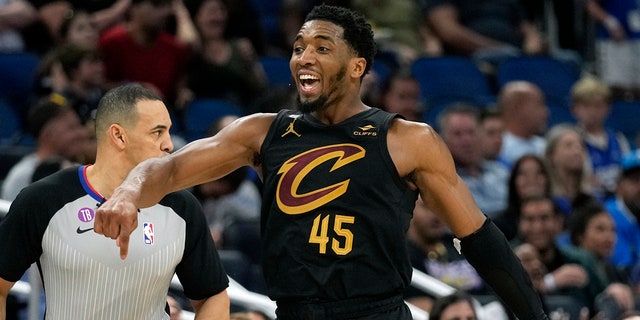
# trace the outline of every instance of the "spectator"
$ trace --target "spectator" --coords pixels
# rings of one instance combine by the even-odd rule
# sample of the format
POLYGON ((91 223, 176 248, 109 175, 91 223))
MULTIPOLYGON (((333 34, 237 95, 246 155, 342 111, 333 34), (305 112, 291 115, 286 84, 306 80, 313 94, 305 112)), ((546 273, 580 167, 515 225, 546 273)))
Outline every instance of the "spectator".
POLYGON ((417 58, 427 54, 426 42, 427 34, 426 25, 417 2, 413 0, 356 0, 350 5, 355 9, 363 13, 373 27, 378 36, 376 40, 380 51, 388 52, 395 56, 398 63, 402 66, 408 66, 417 58))
POLYGON ((443 297, 437 298, 429 315, 429 320, 476 320, 477 317, 472 298, 463 291, 457 291, 454 293, 443 297))
MULTIPOLYGON (((64 14, 58 33, 53 36, 57 41, 48 49, 41 62, 36 77, 36 95, 43 96, 52 92, 63 90, 68 84, 68 78, 63 71, 60 63, 59 50, 60 47, 71 46, 79 47, 85 50, 97 50, 99 33, 95 27, 91 22, 91 17, 88 12, 70 9, 64 14)), ((101 72, 103 76, 105 72, 101 72)))
POLYGON ((507 208, 507 190, 508 170, 501 164, 495 161, 490 161, 483 158, 478 119, 478 112, 476 108, 465 104, 451 105, 439 115, 438 123, 443 140, 451 151, 456 167, 457 173, 468 186, 475 201, 484 214, 490 217, 494 217, 507 208))
MULTIPOLYGON (((606 209, 612 216, 615 222, 617 238, 613 255, 611 258, 612 263, 618 268, 623 268, 630 270, 636 265, 640 264, 640 228, 638 221, 640 214, 640 150, 635 150, 623 157, 622 164, 622 172, 617 185, 615 198, 609 199, 606 203, 606 209)), ((632 279, 636 285, 635 279, 632 279)))
MULTIPOLYGON (((548 274, 546 267, 542 261, 540 254, 534 246, 529 243, 523 243, 513 248, 514 252, 521 262, 524 268, 529 275, 532 281, 534 286, 540 294, 540 298, 545 306, 546 311, 549 315, 550 319, 564 319, 568 320, 572 318, 571 310, 567 310, 568 305, 559 304, 555 306, 548 303, 546 295, 542 294, 545 290, 544 276, 548 274), (554 309, 549 310, 550 307, 554 309)), ((586 319, 586 317, 581 317, 580 319, 586 319)), ((585 315, 588 311, 584 310, 585 315)))
POLYGON ((548 272, 544 264, 541 259, 540 254, 535 247, 531 244, 525 242, 514 247, 513 250, 516 255, 520 260, 525 270, 529 275, 535 288, 540 292, 544 291, 544 277, 548 272))
POLYGON ((519 158, 514 164, 510 172, 508 182, 508 193, 507 208, 493 220, 504 234, 507 239, 512 240, 517 234, 522 199, 533 196, 540 195, 551 195, 551 178, 542 158, 532 154, 528 154, 519 158))
MULTIPOLYGON (((408 232, 408 240, 407 245, 412 265, 415 269, 423 272, 457 289, 478 294, 486 294, 488 290, 483 281, 476 271, 454 247, 453 236, 446 226, 430 208, 429 209, 420 197, 416 202, 408 232)), ((426 311, 431 310, 433 299, 419 290, 409 287, 405 293, 405 299, 409 302, 426 311)))
POLYGON ((85 150, 87 141, 87 134, 77 114, 69 107, 65 105, 59 105, 48 99, 42 99, 30 109, 28 122, 30 134, 36 139, 36 150, 32 153, 26 155, 12 167, 3 182, 2 187, 2 199, 12 201, 21 190, 30 184, 34 170, 41 161, 51 156, 58 155, 76 162, 82 162, 81 156, 85 150))
POLYGON ((569 225, 570 238, 573 246, 584 250, 593 255, 597 263, 599 274, 603 279, 607 287, 596 299, 596 309, 602 319, 614 319, 620 316, 623 312, 634 309, 634 299, 629 280, 629 274, 622 270, 616 269, 608 259, 613 252, 616 236, 614 221, 610 214, 599 203, 591 202, 576 209, 572 215, 569 225))
POLYGON ((200 200, 212 234, 218 246, 225 247, 223 237, 227 228, 242 221, 258 223, 260 202, 260 194, 253 182, 247 179, 248 175, 248 169, 244 167, 234 171, 228 175, 211 182, 196 186, 194 192, 200 200))
POLYGON ((175 99, 176 85, 183 75, 189 49, 174 36, 166 31, 166 21, 172 13, 172 0, 131 0, 131 5, 129 9, 128 21, 124 24, 117 25, 104 32, 99 39, 99 48, 103 55, 107 82, 111 87, 120 83, 131 81, 139 82, 159 93, 172 109, 175 99))
POLYGON ((551 198, 544 195, 540 195, 522 199, 521 212, 518 227, 518 238, 513 241, 514 247, 523 243, 529 243, 536 248, 548 272, 543 279, 543 285, 539 289, 544 295, 557 294, 572 297, 576 303, 593 311, 596 296, 605 289, 605 284, 599 275, 596 262, 593 257, 582 251, 570 250, 566 247, 559 247, 556 243, 556 238, 564 226, 564 217, 551 198))
POLYGON ((397 113, 405 117, 405 119, 413 121, 423 121, 422 114, 423 108, 420 101, 420 87, 416 79, 409 74, 400 72, 390 75, 381 87, 381 106, 387 111, 393 113, 397 113))
POLYGON ((640 46, 640 17, 638 13, 640 9, 640 3, 632 0, 616 0, 608 1, 586 0, 586 8, 590 16, 598 23, 598 27, 595 41, 596 71, 606 84, 612 88, 614 99, 637 99, 640 94, 640 59, 637 54, 638 46, 640 46))
POLYGON ((594 192, 593 181, 590 170, 587 166, 587 155, 585 146, 579 133, 574 126, 566 124, 559 124, 550 129, 546 136, 547 145, 544 158, 550 173, 552 192, 553 197, 565 217, 569 217, 573 209, 585 202, 591 199, 596 199, 600 200, 603 198, 594 192))
POLYGON ((99 101, 103 95, 103 91, 105 87, 104 66, 97 49, 86 48, 72 43, 67 43, 54 48, 41 66, 41 73, 49 69, 49 74, 41 74, 42 94, 58 104, 68 105, 75 110, 87 132, 88 139, 82 160, 83 163, 93 163, 95 158, 96 146, 94 120, 99 101))
POLYGON ((60 68, 62 76, 54 75, 50 77, 54 79, 64 79, 59 83, 57 83, 52 86, 53 99, 62 104, 66 104, 72 107, 77 113, 83 123, 90 121, 94 118, 94 114, 105 87, 104 69, 104 65, 100 57, 100 53, 95 49, 84 48, 74 44, 64 44, 54 49, 53 56, 56 66, 60 68))
MULTIPOLYGON (((252 230, 257 231, 259 220, 261 200, 259 191, 254 182, 248 179, 249 167, 242 167, 219 179, 195 186, 194 193, 202 204, 204 213, 210 228, 213 237, 218 247, 228 249, 239 249, 225 246, 224 239, 226 228, 232 226, 236 227, 240 224, 255 224, 256 228, 252 230)), ((214 135, 237 118, 236 116, 226 116, 213 123, 209 132, 210 137, 214 135)), ((245 233, 242 237, 255 240, 259 239, 259 233, 252 236, 245 233)), ((259 256, 251 255, 255 263, 259 263, 259 256)), ((236 239, 241 235, 227 235, 227 238, 236 239)), ((257 247, 259 243, 254 243, 253 250, 257 247)))
POLYGON ((382 93, 381 93, 383 82, 381 75, 377 72, 375 70, 371 69, 363 78, 361 86, 361 90, 360 94, 361 98, 365 104, 372 106, 382 106, 381 97, 382 93))
MULTIPOLYGON (((249 38, 258 56, 264 55, 270 35, 270 31, 262 22, 261 12, 255 8, 255 3, 251 0, 233 0, 227 2, 228 14, 228 20, 227 35, 232 38, 249 38)), ((186 3, 195 3, 197 4, 203 0, 182 0, 186 3)), ((304 11, 305 14, 311 10, 311 6, 304 11)), ((287 57, 290 53, 290 45, 287 51, 287 57)), ((289 41, 293 41, 292 37, 289 41)))
POLYGON ((498 103, 499 109, 503 116, 505 128, 500 156, 509 166, 522 155, 529 153, 541 156, 543 155, 546 143, 542 135, 546 132, 549 112, 545 104, 545 98, 541 90, 533 83, 522 81, 515 81, 505 84, 501 89, 498 98, 498 103))
POLYGON ((614 193, 621 169, 621 160, 623 155, 629 153, 630 149, 629 143, 624 135, 611 128, 605 127, 605 122, 611 111, 611 94, 608 86, 594 77, 588 76, 578 81, 573 87, 571 92, 572 102, 571 109, 574 116, 577 120, 577 125, 582 135, 588 154, 589 166, 594 175, 597 190, 609 197, 614 193))
POLYGON ((206 0, 201 2, 199 6, 193 8, 192 15, 200 40, 199 46, 200 48, 189 62, 187 67, 185 87, 181 89, 180 103, 186 106, 190 100, 201 98, 211 98, 227 100, 241 107, 247 112, 254 107, 253 103, 264 93, 267 85, 266 76, 251 42, 246 38, 227 38, 228 8, 226 0, 206 0))
POLYGON ((15 52, 22 52, 26 50, 26 45, 21 33, 22 29, 33 23, 38 19, 37 12, 33 6, 26 0, 4 0, 0 2, 0 53, 15 52))
POLYGON ((421 0, 422 8, 428 25, 443 44, 445 54, 460 55, 471 58, 480 64, 494 67, 503 59, 524 54, 533 55, 546 53, 545 43, 541 34, 533 24, 526 20, 526 15, 518 0, 497 0, 485 1, 463 0, 421 0))
POLYGON ((125 21, 126 15, 131 4, 131 0, 95 0, 91 1, 79 0, 63 0, 59 1, 37 0, 30 0, 31 3, 38 8, 40 16, 52 34, 60 34, 60 28, 65 23, 64 20, 68 18, 67 14, 72 10, 75 12, 89 12, 90 24, 100 33, 117 24, 125 21))
MULTIPOLYGON (((504 132, 505 130, 504 125, 504 121, 500 112, 497 108, 491 107, 481 109, 479 119, 481 131, 483 156, 485 159, 502 163, 504 162, 500 157, 504 132)), ((508 167, 506 163, 503 164, 508 167)))
POLYGON ((84 11, 75 9, 71 9, 65 14, 61 23, 58 37, 59 43, 71 43, 87 49, 98 49, 99 30, 91 20, 91 13, 84 11))
MULTIPOLYGON (((59 42, 65 42, 73 38, 73 34, 84 37, 89 36, 84 41, 103 33, 110 28, 121 23, 125 23, 132 4, 132 0, 94 0, 90 1, 80 0, 59 0, 55 1, 43 0, 30 0, 31 3, 38 7, 39 15, 51 35, 59 42), (80 17, 76 23, 76 16, 80 17)), ((192 41, 195 34, 193 26, 189 24, 190 19, 182 0, 172 2, 174 17, 170 22, 175 24, 170 26, 175 28, 176 35, 183 40, 192 41)))

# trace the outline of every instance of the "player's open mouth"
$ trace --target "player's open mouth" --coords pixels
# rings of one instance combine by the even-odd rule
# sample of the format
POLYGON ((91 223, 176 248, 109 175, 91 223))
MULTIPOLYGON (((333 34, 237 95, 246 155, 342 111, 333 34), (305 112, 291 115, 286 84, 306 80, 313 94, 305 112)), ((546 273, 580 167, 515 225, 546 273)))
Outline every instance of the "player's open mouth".
POLYGON ((299 75, 299 79, 300 87, 301 91, 308 94, 313 93, 314 90, 318 90, 320 82, 318 77, 308 74, 301 74, 303 75, 299 75))

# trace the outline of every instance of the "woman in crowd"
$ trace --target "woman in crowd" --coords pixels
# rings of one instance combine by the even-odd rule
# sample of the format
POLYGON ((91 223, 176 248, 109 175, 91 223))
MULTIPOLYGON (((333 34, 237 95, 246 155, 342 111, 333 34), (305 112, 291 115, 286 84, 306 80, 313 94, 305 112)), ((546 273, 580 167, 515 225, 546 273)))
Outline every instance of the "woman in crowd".
POLYGON ((519 158, 513 165, 508 182, 508 200, 507 209, 501 214, 495 218, 495 222, 509 240, 513 239, 516 235, 520 208, 522 199, 531 196, 543 194, 550 194, 551 190, 551 179, 543 161, 540 157, 532 154, 527 154, 519 158))
POLYGON ((545 160, 550 174, 551 180, 552 194, 557 205, 562 211, 567 219, 570 215, 572 210, 583 203, 600 198, 594 191, 593 185, 595 182, 592 174, 588 167, 586 148, 580 134, 574 126, 566 124, 560 124, 553 127, 548 131, 546 136, 547 144, 545 151, 545 160))
POLYGON ((180 101, 186 105, 191 100, 201 98, 225 99, 247 110, 251 107, 252 103, 265 91, 267 84, 265 74, 254 48, 248 38, 230 38, 226 36, 226 32, 228 20, 228 4, 223 0, 204 0, 192 12, 192 17, 200 38, 200 42, 196 47, 196 52, 187 66, 186 85, 181 91, 180 101))
POLYGON ((602 319, 616 319, 625 311, 634 310, 634 299, 628 276, 624 270, 617 269, 608 259, 612 254, 616 238, 615 224, 610 214, 597 202, 591 201, 575 209, 571 216, 569 227, 569 232, 572 245, 591 254, 597 262, 600 276, 607 287, 596 299, 596 307, 601 314, 602 319))

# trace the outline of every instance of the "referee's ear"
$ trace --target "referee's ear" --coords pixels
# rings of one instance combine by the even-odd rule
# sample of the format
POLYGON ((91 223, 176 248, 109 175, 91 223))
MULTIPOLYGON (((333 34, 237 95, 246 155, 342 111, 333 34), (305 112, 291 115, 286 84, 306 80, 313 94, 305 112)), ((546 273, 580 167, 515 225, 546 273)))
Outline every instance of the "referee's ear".
POLYGON ((108 139, 115 147, 119 149, 123 149, 125 145, 126 139, 126 132, 123 127, 118 124, 113 124, 109 127, 108 134, 108 139))

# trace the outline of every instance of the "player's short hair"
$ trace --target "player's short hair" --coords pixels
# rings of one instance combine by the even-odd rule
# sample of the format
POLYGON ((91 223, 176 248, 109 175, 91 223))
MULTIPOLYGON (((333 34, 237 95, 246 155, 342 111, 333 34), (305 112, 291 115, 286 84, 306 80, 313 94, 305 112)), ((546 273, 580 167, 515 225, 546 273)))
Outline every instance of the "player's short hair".
POLYGON ((376 46, 371 25, 366 20, 363 15, 355 11, 342 7, 325 5, 323 4, 313 8, 305 18, 305 22, 313 20, 322 20, 330 22, 342 27, 344 40, 349 44, 359 57, 363 57, 366 61, 366 65, 365 70, 362 76, 366 75, 371 68, 373 64, 376 51, 376 46))

